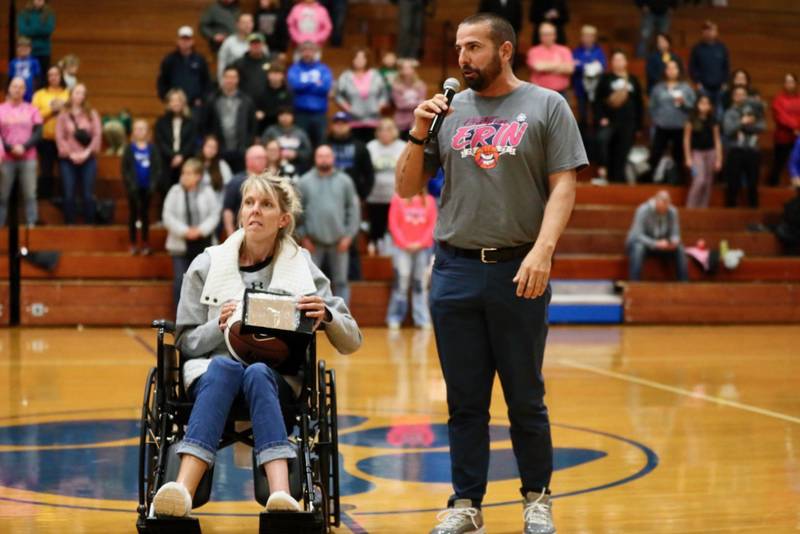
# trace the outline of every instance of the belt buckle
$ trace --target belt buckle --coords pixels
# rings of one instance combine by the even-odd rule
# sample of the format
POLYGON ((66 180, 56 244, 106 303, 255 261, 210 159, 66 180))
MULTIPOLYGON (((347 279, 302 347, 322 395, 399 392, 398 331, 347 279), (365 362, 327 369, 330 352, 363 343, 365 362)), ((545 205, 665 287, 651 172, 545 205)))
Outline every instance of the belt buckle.
POLYGON ((498 262, 495 259, 494 261, 486 259, 485 255, 487 251, 489 252, 498 250, 496 249, 498 248, 482 248, 480 252, 480 261, 485 264, 494 264, 498 262))

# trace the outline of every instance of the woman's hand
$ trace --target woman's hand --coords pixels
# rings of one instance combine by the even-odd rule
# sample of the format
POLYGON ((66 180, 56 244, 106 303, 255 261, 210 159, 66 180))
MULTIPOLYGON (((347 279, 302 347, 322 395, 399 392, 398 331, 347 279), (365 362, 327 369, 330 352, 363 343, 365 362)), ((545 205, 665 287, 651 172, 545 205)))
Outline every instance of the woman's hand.
POLYGON ((306 316, 315 319, 314 330, 318 328, 320 324, 323 320, 329 322, 332 318, 331 312, 327 309, 323 300, 320 296, 304 296, 299 298, 297 308, 302 311, 304 311, 306 316))
POLYGON ((221 331, 224 332, 227 326, 227 322, 230 317, 234 312, 238 305, 238 301, 228 301, 222 306, 218 324, 221 331))

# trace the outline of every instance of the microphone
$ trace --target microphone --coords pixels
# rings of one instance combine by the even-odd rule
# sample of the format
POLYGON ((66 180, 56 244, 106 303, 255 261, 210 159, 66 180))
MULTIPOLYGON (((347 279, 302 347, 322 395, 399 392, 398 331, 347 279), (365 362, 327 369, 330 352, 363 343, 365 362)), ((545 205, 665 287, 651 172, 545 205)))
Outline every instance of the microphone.
POLYGON ((437 135, 442 123, 446 116, 449 110, 449 108, 454 96, 460 89, 460 82, 456 79, 451 77, 446 80, 443 85, 443 93, 447 101, 448 109, 436 115, 431 124, 428 131, 428 138, 431 139, 437 135))

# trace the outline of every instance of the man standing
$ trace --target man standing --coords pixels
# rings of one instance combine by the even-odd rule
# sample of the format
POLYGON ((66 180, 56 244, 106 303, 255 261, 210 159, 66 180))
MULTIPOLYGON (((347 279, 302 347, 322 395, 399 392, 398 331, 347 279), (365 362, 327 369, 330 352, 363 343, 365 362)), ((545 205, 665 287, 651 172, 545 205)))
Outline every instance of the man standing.
POLYGON ((550 299, 549 278, 553 253, 574 205, 576 172, 588 163, 575 119, 563 96, 517 79, 512 70, 516 35, 506 20, 483 13, 463 20, 457 31, 456 48, 463 77, 469 89, 456 95, 449 110, 442 94, 424 102, 415 110, 415 123, 397 167, 396 189, 406 199, 419 192, 439 165, 444 168, 445 180, 435 235, 437 241, 430 296, 433 324, 448 397, 450 451, 454 492, 433 534, 456 534, 484 532, 480 506, 486 490, 489 458, 489 409, 494 376, 498 373, 508 407, 512 443, 523 485, 525 534, 554 534, 549 491, 553 459, 548 413, 544 401, 543 358, 547 327, 547 305, 550 299), (439 134, 428 141, 425 137, 434 115, 448 109, 439 134))
POLYGON ((203 104, 203 100, 210 88, 210 77, 207 64, 203 56, 194 51, 194 32, 190 26, 181 26, 178 31, 177 48, 163 59, 157 81, 157 89, 159 98, 164 101, 168 92, 172 89, 178 88, 183 90, 191 107, 198 110, 203 104))
POLYGON ((667 191, 661 190, 654 197, 640 205, 637 209, 626 240, 626 247, 629 258, 629 278, 632 282, 641 280, 641 271, 645 258, 650 255, 659 257, 666 260, 674 259, 677 267, 677 280, 682 281, 688 281, 688 267, 685 252, 681 240, 678 210, 671 203, 671 197, 667 191))
POLYGON ((220 142, 222 156, 236 174, 244 169, 244 151, 256 140, 256 109, 251 98, 239 90, 239 73, 235 67, 230 66, 225 69, 220 85, 220 90, 209 104, 207 132, 215 135, 220 142))
POLYGON ((689 72, 692 79, 697 85, 697 89, 705 92, 710 96, 716 108, 720 107, 720 93, 729 76, 730 68, 728 48, 718 39, 718 27, 713 21, 705 21, 702 28, 702 40, 692 48, 689 64, 689 72))

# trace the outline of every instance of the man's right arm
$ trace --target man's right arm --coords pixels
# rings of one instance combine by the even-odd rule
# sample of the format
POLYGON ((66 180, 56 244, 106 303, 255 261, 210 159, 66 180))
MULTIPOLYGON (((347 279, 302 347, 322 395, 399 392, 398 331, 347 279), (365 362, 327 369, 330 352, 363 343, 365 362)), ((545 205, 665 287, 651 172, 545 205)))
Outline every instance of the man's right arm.
MULTIPOLYGON (((406 146, 397 163, 395 188, 398 195, 404 198, 410 198, 421 191, 430 178, 431 173, 426 172, 424 168, 425 146, 409 141, 406 146)), ((425 139, 432 120, 439 113, 448 109, 447 102, 443 95, 437 94, 432 98, 421 103, 414 111, 415 123, 409 134, 417 139, 425 139)))

